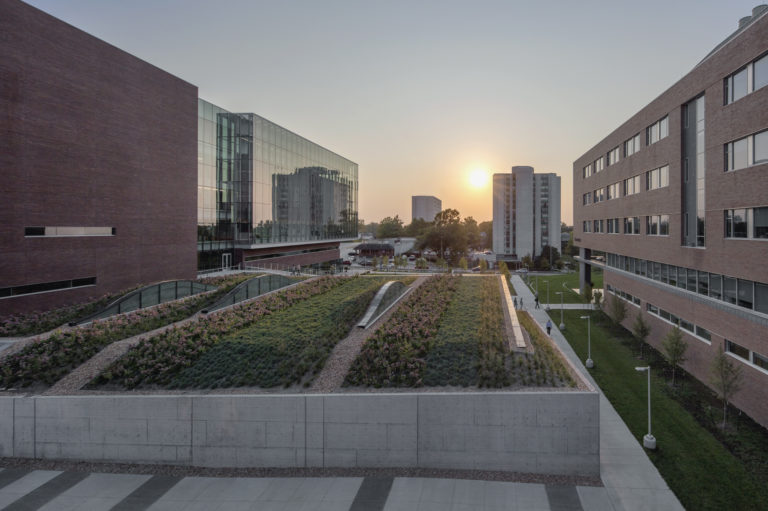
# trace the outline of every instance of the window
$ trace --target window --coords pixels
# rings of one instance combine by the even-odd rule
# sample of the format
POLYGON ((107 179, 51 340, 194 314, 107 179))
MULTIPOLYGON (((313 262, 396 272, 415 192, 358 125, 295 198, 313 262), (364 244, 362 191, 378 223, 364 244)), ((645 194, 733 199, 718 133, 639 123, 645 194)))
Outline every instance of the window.
POLYGON ((592 202, 592 193, 590 192, 588 192, 583 195, 583 205, 590 205, 592 202))
POLYGON ((735 304, 737 303, 736 294, 736 280, 735 278, 723 276, 723 300, 728 303, 735 304))
POLYGON ((627 196, 642 192, 641 181, 642 175, 638 175, 624 180, 624 196, 627 196))
POLYGON ((618 162, 619 161, 620 153, 620 147, 618 146, 608 152, 607 157, 607 165, 609 166, 614 164, 618 162))
POLYGON ((768 55, 764 55, 724 79, 724 104, 726 105, 734 102, 768 84, 768 55))
POLYGON ((767 130, 730 142, 724 145, 724 170, 725 172, 746 168, 754 165, 768 162, 768 130, 767 130))
POLYGON ((735 355, 745 360, 749 361, 750 357, 749 356, 749 350, 733 342, 726 339, 725 342, 726 347, 726 351, 735 355))
POLYGON ((604 220, 600 219, 601 220, 594 220, 593 223, 593 232, 596 233, 603 233, 605 232, 604 227, 604 220))
POLYGON ((757 208, 745 208, 724 210, 724 234, 726 238, 737 238, 768 239, 768 207, 761 207, 757 208))
POLYGON ((624 234, 640 234, 640 217, 629 217, 624 219, 624 234))
POLYGON ((630 156, 640 150, 640 134, 638 133, 633 137, 624 142, 624 154, 625 158, 630 156))
POLYGON ((611 219, 607 219, 606 224, 607 222, 607 233, 616 234, 620 233, 619 226, 619 220, 618 218, 615 218, 611 219))
POLYGON ((658 235, 669 236, 669 215, 652 215, 646 217, 646 234, 651 235, 658 235))
POLYGON ((592 228, 592 222, 587 220, 586 220, 584 221, 583 222, 583 232, 588 233, 592 232, 591 226, 592 228))
POLYGON ((646 190, 652 190, 668 186, 669 184, 669 166, 668 165, 646 172, 646 190))
POLYGON ((56 291, 94 285, 96 284, 96 277, 81 278, 61 281, 40 283, 25 285, 0 288, 0 298, 5 298, 23 295, 47 292, 56 291))
POLYGON ((593 203, 597 203, 601 202, 605 200, 605 188, 598 188, 600 189, 596 189, 593 193, 593 203))
POLYGON ((737 292, 738 300, 738 305, 745 308, 752 309, 754 301, 754 282, 748 280, 738 279, 738 294, 737 292))
POLYGON ((608 186, 606 194, 606 200, 616 199, 620 197, 620 188, 621 182, 617 182, 608 186))
POLYGON ((706 340, 707 341, 711 341, 711 333, 706 329, 702 327, 696 325, 695 330, 695 334, 700 337, 706 340))
POLYGON ((755 352, 752 352, 753 358, 753 364, 765 370, 768 370, 768 358, 761 355, 755 352))
POLYGON ((650 145, 657 142, 662 139, 668 136, 668 116, 665 117, 646 128, 646 145, 650 145))
POLYGON ((108 236, 112 236, 116 235, 116 228, 112 227, 79 227, 47 226, 45 227, 26 227, 24 235, 28 237, 55 237, 108 236))
POLYGON ((589 164, 583 168, 583 178, 587 178, 591 176, 592 174, 592 168, 593 170, 592 164, 589 164))
POLYGON ((598 173, 602 171, 604 168, 604 157, 599 157, 594 163, 594 173, 598 173))
POLYGON ((748 66, 725 78, 724 85, 725 99, 724 104, 729 104, 740 99, 748 94, 748 81, 748 66))

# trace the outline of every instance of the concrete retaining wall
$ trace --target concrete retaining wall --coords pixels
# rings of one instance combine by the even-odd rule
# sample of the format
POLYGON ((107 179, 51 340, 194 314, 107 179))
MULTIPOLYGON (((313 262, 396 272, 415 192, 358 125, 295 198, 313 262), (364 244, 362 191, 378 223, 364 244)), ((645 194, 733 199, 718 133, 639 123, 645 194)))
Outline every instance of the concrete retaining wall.
POLYGON ((132 396, 0 397, 0 457, 72 459, 226 467, 411 467, 492 470, 599 476, 599 402, 597 392, 517 392, 513 393, 367 394, 316 395, 132 396))

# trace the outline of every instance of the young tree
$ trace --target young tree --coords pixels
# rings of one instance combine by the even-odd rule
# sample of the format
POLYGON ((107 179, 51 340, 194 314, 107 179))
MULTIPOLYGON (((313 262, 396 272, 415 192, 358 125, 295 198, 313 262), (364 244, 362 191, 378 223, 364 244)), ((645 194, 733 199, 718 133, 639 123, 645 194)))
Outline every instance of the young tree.
POLYGON ((426 269, 428 268, 428 264, 426 260, 422 257, 420 258, 419 258, 415 261, 415 265, 416 269, 426 269))
POLYGON ((505 261, 500 261, 499 264, 499 270, 506 280, 509 280, 511 274, 505 261))
POLYGON ((479 264, 481 272, 482 271, 484 271, 488 269, 488 264, 486 260, 485 259, 481 259, 479 264))
POLYGON ((651 330, 649 325, 645 321, 641 310, 637 315, 634 322, 633 327, 633 333, 637 340, 639 345, 640 351, 640 358, 643 358, 643 349, 647 338, 650 334, 651 330))
POLYGON ((374 270, 378 268, 379 260, 380 259, 376 256, 373 256, 371 260, 372 265, 372 269, 374 269, 374 270))
POLYGON ((382 266, 387 269, 389 261, 389 256, 387 255, 383 255, 381 261, 382 266))
POLYGON ((727 406, 733 395, 741 388, 742 382, 742 378, 741 367, 732 361, 724 352, 722 347, 719 347, 718 353, 713 360, 711 366, 711 377, 710 381, 721 398, 723 402, 723 421, 722 428, 726 429, 727 406))
POLYGON ((622 322, 626 319, 627 309, 625 301, 615 294, 611 296, 609 306, 609 314, 611 318, 617 325, 621 326, 622 322))
POLYGON ((466 270, 468 267, 467 261, 465 257, 461 257, 461 258, 459 261, 459 266, 461 269, 466 270))
POLYGON ((601 291, 598 290, 593 292, 592 294, 594 302, 597 309, 600 310, 602 306, 602 301, 603 295, 601 291))
POLYGON ((593 298, 593 289, 591 285, 590 284, 586 284, 583 291, 582 296, 587 303, 591 305, 593 298))
POLYGON ((386 217, 377 225, 376 236, 378 238, 395 238, 401 236, 403 232, 403 222, 396 214, 395 217, 386 217))
POLYGON ((492 221, 484 221, 479 224, 478 227, 481 234, 480 235, 481 239, 483 242, 484 247, 490 248, 493 246, 492 241, 493 224, 492 221))
POLYGON ((674 326, 676 327, 669 331, 662 342, 663 352, 666 359, 672 366, 672 385, 675 386, 675 377, 676 367, 681 364, 686 360, 685 353, 687 349, 687 344, 684 340, 681 332, 678 326, 674 326))

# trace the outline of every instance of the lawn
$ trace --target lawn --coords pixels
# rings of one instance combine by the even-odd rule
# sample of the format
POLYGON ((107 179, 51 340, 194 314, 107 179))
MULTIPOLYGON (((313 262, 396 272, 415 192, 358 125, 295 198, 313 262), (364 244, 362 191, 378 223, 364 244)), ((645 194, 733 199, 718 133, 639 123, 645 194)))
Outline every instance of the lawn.
MULTIPOLYGON (((651 394, 653 418, 652 428, 659 449, 648 454, 670 487, 686 509, 706 510, 739 509, 768 509, 768 484, 755 475, 756 471, 750 470, 670 394, 667 380, 659 375, 662 364, 652 358, 652 366, 655 370, 651 382, 651 394)), ((638 359, 634 350, 627 345, 632 341, 629 332, 612 327, 603 313, 593 312, 591 328, 591 355, 596 367, 589 371, 636 438, 641 443, 643 435, 647 433, 647 376, 634 370, 636 366, 648 365, 646 361, 638 359)), ((587 320, 578 319, 584 311, 565 311, 566 337, 582 361, 587 356, 587 320)))
MULTIPOLYGON (((529 274, 529 285, 531 289, 535 293, 538 285, 540 303, 545 304, 547 303, 556 304, 562 303, 560 297, 556 292, 563 292, 563 303, 572 304, 585 303, 583 297, 578 293, 579 285, 579 272, 554 275, 543 275, 537 276, 535 273, 529 274), (547 286, 546 282, 549 282, 549 303, 547 300, 547 286)), ((592 279, 595 290, 601 290, 603 286, 603 275, 602 271, 592 270, 592 279)))

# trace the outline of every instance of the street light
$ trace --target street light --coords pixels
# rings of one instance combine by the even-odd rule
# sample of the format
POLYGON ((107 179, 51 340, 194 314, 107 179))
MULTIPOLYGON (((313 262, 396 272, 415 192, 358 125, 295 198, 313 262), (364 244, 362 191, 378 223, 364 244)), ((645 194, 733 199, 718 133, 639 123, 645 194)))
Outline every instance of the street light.
POLYGON ((546 280, 545 283, 546 283, 547 293, 547 303, 546 310, 548 313, 551 309, 550 305, 549 288, 549 280, 546 280))
POLYGON ((586 319, 588 323, 588 356, 586 361, 585 366, 589 369, 593 368, 594 364, 591 358, 591 329, 590 324, 591 326, 590 316, 581 316, 580 319, 586 319))
POLYGON ((650 380, 651 373, 650 370, 650 365, 645 367, 635 367, 635 370, 640 372, 647 371, 648 375, 647 382, 648 380, 648 432, 643 438, 643 444, 645 448, 652 450, 656 449, 656 441, 655 437, 651 434, 651 403, 650 380))
POLYGON ((562 331, 565 327, 563 315, 564 305, 564 292, 555 292, 555 294, 559 294, 561 297, 561 319, 560 323, 559 328, 562 331))

